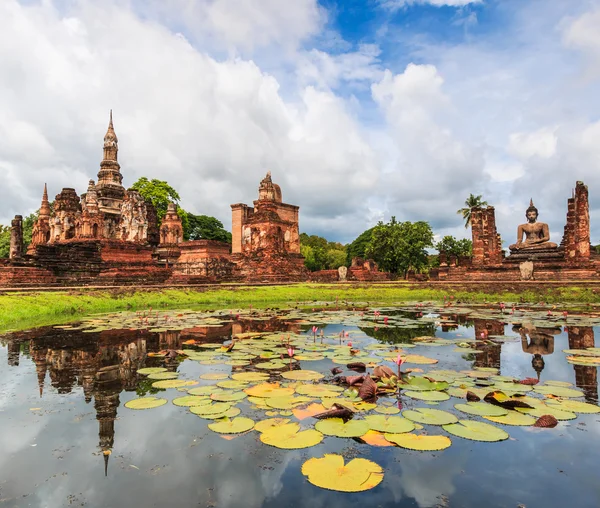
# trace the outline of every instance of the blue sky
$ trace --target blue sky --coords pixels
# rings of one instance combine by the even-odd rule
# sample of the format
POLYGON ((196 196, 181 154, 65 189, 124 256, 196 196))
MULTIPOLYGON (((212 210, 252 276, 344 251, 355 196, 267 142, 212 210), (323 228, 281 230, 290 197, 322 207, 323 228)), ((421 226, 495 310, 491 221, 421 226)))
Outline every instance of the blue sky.
POLYGON ((230 226, 230 204, 255 200, 259 181, 269 169, 287 201, 301 206, 301 230, 347 243, 379 220, 429 220, 436 235, 469 236, 455 212, 470 193, 481 194, 496 207, 498 227, 506 245, 512 243, 530 197, 535 200, 555 242, 561 239, 567 200, 577 179, 589 185, 593 242, 599 244, 600 142, 600 0, 569 2, 562 0, 295 0, 289 3, 278 0, 6 0, 0 4, 0 176, 11 184, 0 189, 0 223, 6 224, 15 213, 26 215, 38 207, 44 181, 53 195, 66 185, 84 193, 89 179, 96 176, 109 109, 113 108, 125 185, 130 185, 141 176, 165 179, 180 191, 184 209, 217 217, 230 226))

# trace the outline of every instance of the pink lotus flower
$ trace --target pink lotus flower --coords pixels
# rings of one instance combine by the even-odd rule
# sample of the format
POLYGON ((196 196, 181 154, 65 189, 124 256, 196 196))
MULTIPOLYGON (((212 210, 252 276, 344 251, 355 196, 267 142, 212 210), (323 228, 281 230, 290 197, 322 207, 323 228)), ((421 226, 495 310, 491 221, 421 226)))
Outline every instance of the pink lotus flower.
POLYGON ((345 332, 344 336, 347 337, 349 337, 349 332, 345 332))
POLYGON ((552 313, 549 309, 547 315, 550 316, 552 316, 552 313))
POLYGON ((352 347, 352 342, 350 341, 348 341, 347 344, 349 347, 352 347))
POLYGON ((294 356, 295 352, 293 348, 291 347, 290 346, 287 350, 288 355, 291 359, 294 356))
POLYGON ((389 318, 387 316, 385 317, 384 318, 384 324, 386 324, 387 326, 389 318))
POLYGON ((563 311, 563 315, 565 319, 568 317, 568 311, 563 311))
POLYGON ((405 361, 405 359, 401 357, 401 356, 399 353, 398 355, 394 362, 400 367, 405 361))
POLYGON ((318 331, 318 327, 314 326, 313 325, 312 330, 313 334, 317 334, 315 333, 318 331))

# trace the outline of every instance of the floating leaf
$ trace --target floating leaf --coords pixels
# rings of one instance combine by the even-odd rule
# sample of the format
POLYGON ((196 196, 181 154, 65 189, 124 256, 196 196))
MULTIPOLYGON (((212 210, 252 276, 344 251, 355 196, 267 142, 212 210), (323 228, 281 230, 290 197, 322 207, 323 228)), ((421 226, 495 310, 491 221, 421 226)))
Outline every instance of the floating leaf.
POLYGON ((365 417, 365 421, 367 422, 371 430, 374 430, 385 433, 401 433, 410 432, 415 429, 413 422, 400 416, 369 415, 365 417))
POLYGON ((246 382, 250 382, 263 381, 269 378, 269 375, 264 373, 258 372, 243 372, 241 373, 236 373, 231 376, 233 380, 246 382))
POLYGON ((341 455, 331 454, 327 454, 320 458, 312 458, 306 461, 302 466, 302 472, 307 478, 309 482, 318 487, 330 490, 345 492, 359 492, 368 490, 378 485, 383 479, 383 469, 377 464, 369 460, 358 458, 344 464, 344 459, 341 455))
POLYGON ((377 392, 377 386, 370 376, 371 375, 366 375, 364 380, 359 389, 358 396, 363 400, 369 400, 374 398, 377 392))
POLYGON ((392 406, 377 406, 377 407, 373 409, 380 414, 391 415, 399 414, 400 410, 396 407, 392 406))
POLYGON ((525 408, 532 408, 532 406, 521 400, 523 398, 516 398, 510 397, 500 391, 495 391, 487 394, 484 398, 485 402, 496 405, 502 407, 506 409, 514 409, 518 407, 525 408))
POLYGON ((287 449, 296 449, 307 448, 319 444, 323 438, 323 434, 317 430, 312 429, 301 431, 299 423, 289 423, 284 425, 274 426, 263 431, 260 436, 260 440, 264 443, 278 448, 287 449))
POLYGON ((532 417, 526 414, 521 413, 516 411, 509 411, 508 414, 501 416, 484 416, 485 419, 493 422, 506 425, 521 426, 529 426, 534 424, 536 420, 532 417))
POLYGON ((573 386, 572 383, 564 381, 550 380, 545 380, 544 385, 551 386, 568 387, 566 388, 573 386))
POLYGON ((157 372, 152 374, 148 374, 148 379, 154 379, 158 381, 162 379, 176 379, 180 375, 176 373, 178 372, 157 372))
POLYGON ((206 405, 211 403, 211 400, 208 398, 200 396, 189 395, 187 396, 179 397, 172 400, 172 403, 177 406, 188 407, 200 405, 206 405))
MULTIPOLYGON (((190 381, 174 379, 167 380, 157 381, 151 385, 155 388, 165 389, 172 388, 176 388, 184 386, 190 386, 190 381)), ((192 384, 196 384, 193 381, 192 384)))
POLYGON ((211 373, 207 373, 200 375, 200 379, 207 380, 223 380, 228 378, 229 377, 228 373, 222 372, 215 372, 211 373))
POLYGON ((318 372, 309 370, 296 370, 294 371, 290 371, 282 372, 281 375, 285 379, 301 381, 311 381, 323 379, 324 375, 318 372))
POLYGON ((265 399, 266 405, 272 408, 277 409, 292 409, 297 406, 304 404, 313 400, 307 397, 299 396, 288 395, 281 397, 269 397, 265 399))
POLYGON ((440 435, 419 435, 411 433, 397 434, 393 434, 385 433, 385 439, 401 447, 413 450, 422 451, 437 451, 445 449, 451 446, 451 441, 448 437, 440 435))
POLYGON ((226 389, 243 389, 247 387, 249 383, 245 382, 236 380, 231 380, 227 380, 219 381, 217 384, 218 387, 226 389))
POLYGON ((465 413, 473 415, 482 416, 502 416, 508 414, 507 410, 501 407, 492 405, 484 402, 468 402, 464 404, 455 404, 455 408, 465 413))
POLYGON ((549 407, 555 407, 562 410, 577 413, 587 414, 591 414, 600 413, 600 407, 596 405, 584 402, 579 401, 567 400, 547 400, 546 403, 549 407))
POLYGON ((146 375, 167 372, 167 369, 163 367, 149 367, 145 368, 139 369, 137 371, 138 374, 146 375))
POLYGON ((447 389, 450 385, 444 381, 431 381, 424 377, 413 377, 408 381, 407 385, 408 390, 421 391, 438 391, 447 389))
POLYGON ((150 397, 144 397, 140 398, 134 399, 125 403, 125 407, 136 410, 152 409, 153 408, 159 407, 167 403, 167 399, 162 398, 150 397))
POLYGON ((252 419, 244 417, 236 417, 232 419, 226 419, 212 423, 207 425, 209 429, 215 432, 225 434, 236 434, 246 432, 254 428, 255 423, 252 419))
POLYGON ((222 402, 232 402, 241 400, 247 397, 246 393, 240 391, 238 392, 227 392, 213 393, 210 397, 212 400, 222 402))
POLYGON ((551 394, 560 397, 569 398, 573 398, 582 397, 584 394, 580 391, 565 387, 555 386, 538 385, 533 388, 535 392, 547 395, 547 394, 551 394))
POLYGON ((540 417, 547 414, 554 416, 558 420, 571 420, 577 417, 576 413, 560 409, 555 406, 552 406, 544 404, 540 404, 533 409, 517 408, 516 410, 522 413, 539 418, 540 417))
POLYGON ((370 426, 368 422, 364 420, 352 420, 345 422, 340 418, 328 418, 330 419, 318 421, 314 428, 328 436, 345 437, 359 437, 366 433, 370 430, 370 426))
POLYGON ((493 442, 501 441, 509 438, 509 434, 497 427, 486 423, 469 420, 459 420, 459 422, 455 424, 444 425, 443 429, 453 435, 467 439, 478 441, 493 442))
POLYGON ((295 392, 293 388, 286 388, 282 387, 277 383, 263 383, 251 387, 244 390, 246 394, 255 397, 267 398, 270 397, 282 397, 291 395, 295 392))
POLYGON ((430 408, 416 408, 413 410, 405 410, 402 414, 404 417, 414 422, 433 425, 445 425, 459 422, 455 415, 446 411, 430 408))
POLYGON ((274 427, 278 427, 286 424, 290 422, 290 419, 286 418, 270 418, 255 423, 254 430, 262 433, 264 431, 274 427))
POLYGON ((303 395, 322 398, 325 397, 338 397, 339 392, 343 390, 336 386, 331 386, 302 384, 296 387, 296 392, 303 395))
POLYGON ((410 354, 403 358, 404 359, 406 363, 422 364, 422 365, 433 364, 437 364, 438 360, 426 357, 421 355, 416 355, 410 354))
POLYGON ((320 413, 324 412, 326 408, 321 404, 317 403, 313 403, 304 408, 295 408, 292 410, 293 414, 298 420, 302 420, 311 417, 320 413))
POLYGON ((553 428, 557 426, 558 422, 558 421, 554 416, 547 414, 539 417, 539 419, 535 422, 533 426, 535 427, 548 428, 553 428))
POLYGON ((211 394, 215 392, 215 387, 212 385, 208 386, 202 386, 190 389, 187 393, 191 395, 202 396, 210 396, 211 394))
POLYGON ((451 397, 447 393, 443 392, 431 391, 420 391, 422 392, 414 391, 407 391, 402 393, 414 399, 434 402, 438 402, 447 400, 451 397))
POLYGON ((394 446, 394 444, 387 440, 384 434, 370 429, 367 433, 360 437, 361 440, 370 445, 380 447, 387 447, 394 446))
POLYGON ((241 412, 240 408, 235 407, 231 407, 223 413, 211 414, 198 414, 198 416, 204 419, 209 419, 218 420, 224 418, 232 418, 238 416, 241 412))
POLYGON ((221 402, 217 403, 214 403, 210 405, 193 406, 190 409, 191 412, 197 415, 202 415, 219 414, 224 412, 231 408, 231 404, 221 402))

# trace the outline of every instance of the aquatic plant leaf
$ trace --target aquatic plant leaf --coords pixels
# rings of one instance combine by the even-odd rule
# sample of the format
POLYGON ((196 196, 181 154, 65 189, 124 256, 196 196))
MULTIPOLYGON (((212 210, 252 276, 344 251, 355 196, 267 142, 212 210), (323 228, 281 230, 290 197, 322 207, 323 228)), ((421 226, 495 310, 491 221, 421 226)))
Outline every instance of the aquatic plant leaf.
POLYGON ((361 440, 370 445, 380 447, 390 447, 395 445, 387 440, 384 434, 370 429, 367 433, 360 437, 361 440))
POLYGON ((240 391, 236 392, 225 392, 213 393, 210 397, 212 400, 222 402, 232 402, 241 400, 247 397, 246 393, 240 391))
POLYGON ((550 399, 545 402, 550 407, 555 407, 562 410, 576 413, 589 414, 593 414, 600 413, 600 407, 596 405, 590 403, 578 401, 568 400, 556 400, 550 399))
POLYGON ((292 409, 297 406, 311 402, 313 399, 304 396, 300 396, 286 395, 288 396, 276 397, 269 397, 265 399, 265 404, 271 408, 278 409, 292 409))
POLYGON ((316 415, 325 411, 327 409, 321 404, 317 403, 313 403, 303 408, 294 408, 292 411, 293 415, 299 420, 303 420, 309 417, 316 415))
POLYGON ((477 402, 481 400, 480 396, 479 396, 472 391, 467 390, 465 399, 470 402, 477 402))
POLYGON ((368 424, 371 430, 375 430, 380 432, 392 434, 410 432, 415 428, 412 421, 400 416, 370 415, 365 417, 365 420, 368 424))
POLYGON ((433 425, 445 425, 459 422, 455 415, 446 411, 430 408, 416 408, 413 410, 407 410, 403 411, 402 416, 414 422, 433 425))
POLYGON ((188 390, 187 393, 191 395, 200 396, 209 396, 213 393, 215 392, 215 387, 214 385, 211 385, 207 386, 202 386, 193 388, 188 390))
POLYGON ((306 476, 309 482, 318 487, 330 490, 345 492, 359 492, 371 489, 378 485, 382 481, 384 476, 383 469, 377 464, 366 459, 358 458, 352 460, 344 465, 344 459, 341 455, 333 454, 327 454, 320 458, 312 458, 307 460, 302 466, 302 474, 306 476))
POLYGON ((375 377, 382 378, 386 378, 397 377, 397 373, 394 372, 390 367, 383 365, 377 365, 373 370, 373 374, 375 377))
POLYGON ((212 415, 223 413, 231 408, 231 404, 223 402, 218 402, 208 405, 194 406, 190 407, 190 412, 191 412, 197 415, 207 415, 214 414, 212 415))
POLYGON ((459 422, 454 424, 445 425, 441 427, 449 433, 462 438, 478 441, 491 442, 495 442, 505 440, 509 438, 509 434, 497 427, 486 423, 469 420, 459 420, 459 422))
POLYGON ((554 416, 547 414, 539 417, 539 419, 535 422, 533 426, 535 427, 546 428, 553 428, 557 426, 558 425, 558 421, 554 416))
POLYGON ((445 449, 451 446, 452 442, 447 436, 437 435, 420 435, 412 433, 396 434, 385 433, 385 439, 403 448, 419 451, 437 451, 445 449))
POLYGON ((547 405, 542 403, 542 404, 534 406, 534 409, 518 408, 515 410, 522 413, 539 418, 544 415, 548 414, 554 417, 558 420, 563 421, 575 419, 577 416, 575 412, 560 409, 556 406, 547 405))
MULTIPOLYGON (((366 364, 362 362, 350 362, 352 363, 347 363, 346 368, 357 372, 362 373, 366 371, 366 364)), ((344 362, 337 362, 340 363, 346 363, 344 362)))
POLYGON ((244 388, 248 387, 248 383, 243 381, 233 380, 228 380, 230 379, 226 380, 220 381, 215 385, 221 388, 228 389, 244 389, 244 388))
POLYGON ((371 428, 368 422, 364 420, 350 420, 346 422, 341 418, 333 418, 329 419, 321 420, 315 424, 315 429, 324 434, 329 436, 344 437, 348 438, 351 437, 359 437, 365 434, 371 428))
POLYGON ((290 422, 290 418, 270 418, 255 423, 254 430, 261 432, 261 433, 270 428, 284 425, 290 422))
POLYGON ((420 391, 422 392, 414 391, 403 391, 402 393, 414 399, 427 401, 434 402, 439 402, 444 401, 449 399, 450 397, 447 393, 443 392, 433 391, 420 391))
POLYGON ((447 389, 450 385, 444 381, 431 381, 424 377, 413 377, 407 382, 407 387, 409 390, 420 391, 438 391, 447 389))
POLYGON ((163 367, 148 367, 146 368, 138 369, 137 372, 139 374, 146 375, 150 374, 154 374, 163 372, 167 372, 167 369, 163 367))
POLYGON ((277 383, 262 383, 251 387, 244 390, 246 394, 255 397, 267 398, 270 397, 282 397, 291 395, 295 392, 293 388, 286 387, 282 387, 277 383))
POLYGON ((211 403, 211 401, 208 397, 189 395, 188 396, 184 396, 173 399, 172 402, 175 406, 188 407, 200 405, 206 405, 211 403))
POLYGON ((366 375, 364 380, 360 387, 358 392, 358 396, 363 400, 369 400, 374 398, 377 392, 377 386, 370 376, 366 375))
POLYGON ((489 404, 485 402, 468 402, 464 404, 455 404, 454 407, 458 410, 468 414, 479 416, 502 416, 508 414, 507 410, 501 407, 489 404))
POLYGON ((375 411, 381 414, 388 415, 395 415, 400 413, 400 409, 394 406, 378 406, 374 408, 375 411))
MULTIPOLYGON (((151 384, 155 388, 167 389, 170 388, 176 388, 190 385, 190 381, 175 379, 169 379, 167 380, 157 381, 151 384)), ((197 384, 193 380, 191 384, 197 384)))
POLYGON ((484 416, 485 419, 493 422, 506 425, 521 426, 530 426, 535 423, 536 419, 526 414, 521 413, 516 411, 509 411, 508 414, 501 416, 484 416))
POLYGON ((223 380, 228 378, 230 374, 223 372, 214 372, 210 373, 205 373, 199 376, 201 378, 199 379, 208 380, 223 380))
POLYGON ((231 407, 223 413, 211 414, 198 414, 197 416, 201 418, 206 419, 218 420, 224 418, 232 418, 238 416, 241 412, 240 408, 236 407, 231 407))
POLYGON ((143 397, 141 398, 134 399, 125 403, 125 407, 136 410, 152 409, 153 408, 159 407, 167 403, 167 399, 154 397, 143 397))
POLYGON ((214 432, 225 434, 236 434, 246 432, 253 429, 256 423, 252 419, 244 417, 236 417, 232 419, 226 419, 215 422, 208 425, 208 428, 214 432))
POLYGON ((180 375, 175 372, 157 372, 153 374, 148 374, 148 379, 154 379, 158 381, 162 379, 177 379, 180 375))
POLYGON ((564 381, 550 380, 545 380, 544 385, 551 386, 568 387, 566 388, 573 386, 572 383, 564 381))
POLYGON ((268 374, 260 372, 243 372, 239 373, 235 373, 231 376, 233 380, 246 382, 250 382, 263 381, 269 378, 268 374))
POLYGON ((284 378, 289 380, 306 381, 311 381, 323 379, 324 375, 318 372, 309 370, 296 370, 294 371, 290 371, 282 372, 281 375, 284 378))
POLYGON ((420 355, 416 355, 410 354, 405 356, 404 359, 406 363, 421 364, 421 365, 436 364, 437 364, 439 360, 430 358, 420 355))
POLYGON ((584 394, 580 391, 571 388, 556 386, 537 385, 533 389, 535 392, 540 393, 545 395, 550 394, 554 395, 558 397, 570 398, 574 398, 583 397, 584 394))
POLYGON ((514 409, 518 407, 523 408, 532 408, 532 406, 528 404, 519 398, 513 398, 508 396, 504 393, 500 391, 495 391, 487 394, 484 398, 485 402, 502 407, 506 409, 514 409))
POLYGON ((314 397, 318 397, 320 398, 327 397, 331 397, 333 398, 338 396, 340 391, 344 391, 338 387, 333 385, 319 385, 303 384, 298 386, 295 389, 298 394, 314 397))
POLYGON ((289 423, 284 425, 274 426, 263 431, 260 436, 260 440, 264 443, 282 449, 299 449, 311 447, 320 443, 323 439, 323 434, 317 430, 312 429, 301 431, 299 423, 289 423))

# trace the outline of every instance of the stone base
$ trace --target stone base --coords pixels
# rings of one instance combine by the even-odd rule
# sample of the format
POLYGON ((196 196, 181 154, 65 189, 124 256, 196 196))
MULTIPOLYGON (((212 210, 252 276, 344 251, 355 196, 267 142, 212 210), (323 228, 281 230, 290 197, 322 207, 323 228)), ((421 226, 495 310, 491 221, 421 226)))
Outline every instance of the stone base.
POLYGON ((509 256, 504 261, 509 263, 513 262, 516 263, 520 263, 528 261, 560 261, 564 259, 564 251, 558 247, 555 248, 512 250, 509 256))
POLYGON ((300 254, 277 255, 260 257, 248 256, 241 254, 234 254, 231 259, 236 266, 235 273, 235 278, 240 281, 253 282, 299 282, 309 279, 309 273, 304 264, 304 257, 300 254))

